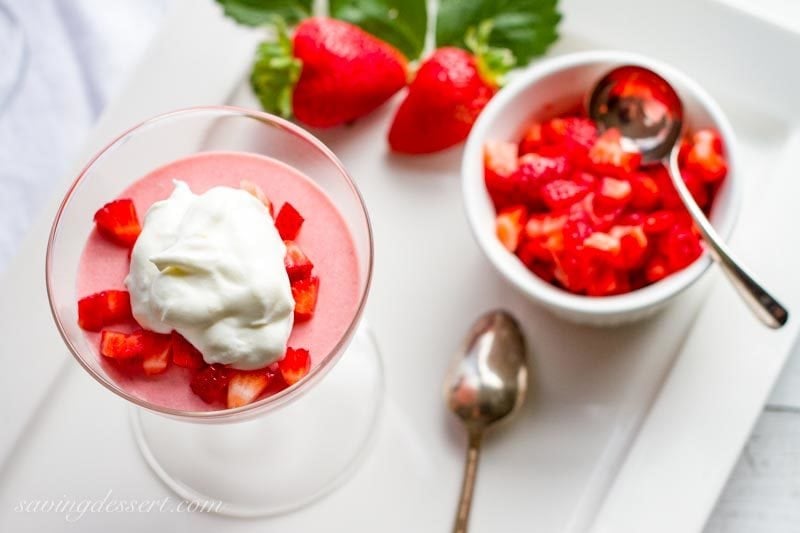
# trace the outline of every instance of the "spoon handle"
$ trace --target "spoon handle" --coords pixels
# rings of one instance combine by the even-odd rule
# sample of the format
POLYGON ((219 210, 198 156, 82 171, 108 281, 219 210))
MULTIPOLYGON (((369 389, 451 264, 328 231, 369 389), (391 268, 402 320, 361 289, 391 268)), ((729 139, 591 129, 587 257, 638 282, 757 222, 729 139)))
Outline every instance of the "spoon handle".
POLYGON ((731 253, 723 241, 694 200, 690 192, 683 181, 678 162, 679 148, 676 144, 669 157, 669 169, 673 183, 682 200, 709 249, 712 256, 722 269, 753 313, 766 325, 775 329, 782 327, 788 320, 788 311, 773 297, 733 258, 731 253))
POLYGON ((471 507, 474 487, 475 483, 483 433, 479 430, 477 431, 470 430, 467 454, 461 492, 453 533, 466 533, 471 507))

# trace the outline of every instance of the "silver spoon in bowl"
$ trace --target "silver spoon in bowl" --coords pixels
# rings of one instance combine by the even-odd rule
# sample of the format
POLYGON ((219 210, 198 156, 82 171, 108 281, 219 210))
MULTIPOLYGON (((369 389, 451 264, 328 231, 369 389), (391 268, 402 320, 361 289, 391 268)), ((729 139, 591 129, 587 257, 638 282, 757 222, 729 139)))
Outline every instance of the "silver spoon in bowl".
POLYGON ((629 65, 616 68, 605 75, 592 90, 588 104, 588 113, 600 129, 617 128, 621 133, 624 142, 636 146, 641 153, 643 165, 665 163, 675 188, 707 246, 713 259, 718 263, 737 291, 753 312, 764 324, 772 328, 781 328, 788 321, 788 311, 758 283, 746 269, 739 264, 695 201, 682 179, 678 162, 679 147, 678 143, 683 127, 683 106, 674 88, 663 78, 647 68, 629 65), (646 87, 648 94, 646 98, 626 89, 637 85, 646 87))
POLYGON ((453 533, 466 533, 483 434, 488 427, 510 415, 522 405, 527 391, 528 371, 524 337, 515 319, 505 311, 493 311, 478 319, 468 333, 461 351, 454 359, 446 379, 444 392, 446 401, 451 410, 462 421, 468 432, 468 449, 461 493, 453 533))

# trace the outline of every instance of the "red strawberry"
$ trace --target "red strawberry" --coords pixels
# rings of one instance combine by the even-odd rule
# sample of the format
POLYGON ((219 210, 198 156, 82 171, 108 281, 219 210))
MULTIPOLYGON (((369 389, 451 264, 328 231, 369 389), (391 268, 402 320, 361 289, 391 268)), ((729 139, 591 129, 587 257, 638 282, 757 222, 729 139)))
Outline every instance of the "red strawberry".
POLYGON ((306 125, 317 127, 328 127, 346 123, 369 113, 379 106, 406 85, 406 59, 398 50, 349 23, 333 19, 314 17, 302 21, 296 28, 293 39, 293 55, 302 62, 302 70, 293 91, 292 104, 295 117, 306 125))
POLYGON ((141 329, 129 334, 107 330, 103 330, 101 334, 100 348, 100 352, 103 356, 114 359, 128 359, 141 356, 145 349, 145 332, 141 329))
POLYGON ((590 192, 587 186, 569 180, 557 179, 543 185, 540 192, 544 203, 551 209, 555 211, 561 210, 571 205, 585 197, 590 192))
POLYGON ((505 248, 511 252, 515 252, 520 243, 520 239, 527 217, 527 209, 523 206, 516 206, 504 209, 496 216, 496 235, 505 248))
POLYGON ((644 173, 637 173, 632 175, 629 181, 632 189, 631 205, 634 209, 647 211, 656 208, 660 201, 660 190, 658 185, 652 177, 644 173))
POLYGON ((288 385, 292 385, 298 381, 308 373, 311 364, 309 351, 305 349, 298 349, 288 348, 284 357, 279 362, 279 368, 284 381, 288 385))
POLYGON ((304 221, 304 219, 296 209, 288 202, 281 207, 275 220, 275 225, 282 239, 287 240, 294 240, 298 234, 304 221))
POLYGON ((519 145, 519 153, 524 155, 524 154, 536 152, 543 146, 544 142, 542 125, 538 123, 533 123, 526 131, 519 145))
POLYGON ((610 265, 616 263, 621 251, 620 239, 605 232, 593 232, 584 241, 584 246, 587 252, 591 257, 596 258, 610 265))
POLYGON ((497 88, 479 69, 475 56, 461 49, 446 46, 437 50, 422 64, 395 116, 389 134, 389 143, 393 151, 410 154, 432 153, 456 145, 465 139, 478 116, 497 88))
POLYGON ((677 223, 677 217, 673 211, 662 210, 653 212, 644 219, 643 228, 646 234, 661 234, 672 228, 677 223))
POLYGON ((609 232, 612 237, 619 239, 620 247, 619 259, 616 266, 626 270, 637 268, 643 263, 648 247, 648 239, 641 225, 635 225, 631 226, 613 226, 609 232))
POLYGON ((556 216, 550 215, 532 215, 525 226, 525 234, 527 239, 536 239, 542 237, 548 237, 555 233, 562 231, 567 221, 567 215, 556 216))
POLYGON ((251 194, 263 204, 268 210, 270 216, 274 216, 274 209, 272 203, 260 187, 256 184, 248 180, 242 180, 240 183, 240 188, 251 194))
POLYGON ((588 277, 586 292, 588 296, 606 296, 623 293, 629 291, 630 287, 626 276, 621 272, 617 271, 610 267, 600 266, 593 269, 588 277))
POLYGON ((94 219, 98 232, 106 238, 115 243, 127 247, 132 247, 141 231, 139 220, 132 200, 128 199, 119 199, 106 204, 94 214, 94 219))
POLYGON ((602 133, 590 150, 588 156, 593 169, 600 174, 616 176, 624 176, 630 173, 638 167, 641 161, 641 154, 632 148, 628 149, 622 147, 622 139, 620 131, 615 128, 611 128, 602 133))
POLYGON ((490 196, 496 208, 500 209, 513 202, 512 197, 516 191, 515 181, 510 177, 518 167, 518 148, 516 144, 508 142, 490 141, 484 145, 484 180, 490 196))
POLYGON ((142 366, 146 375, 153 375, 163 373, 167 369, 170 359, 170 354, 172 347, 172 339, 171 335, 164 335, 149 331, 143 331, 143 339, 142 366))
POLYGON ((174 330, 172 333, 172 360, 175 365, 186 368, 193 369, 199 369, 208 365, 204 360, 202 354, 190 343, 181 335, 174 330))
POLYGON ((219 364, 213 364, 197 372, 192 378, 190 385, 192 391, 204 401, 209 404, 226 402, 228 385, 235 372, 219 364))
POLYGON ((512 142, 492 141, 488 141, 484 146, 484 168, 487 173, 493 173, 502 176, 508 176, 516 170, 518 166, 518 146, 512 142))
POLYGON ((681 172, 681 176, 687 188, 698 205, 699 207, 704 208, 709 204, 710 199, 706 184, 706 182, 694 171, 687 168, 681 172))
POLYGON ((695 173, 706 182, 716 182, 722 180, 727 174, 727 164, 723 156, 723 147, 721 138, 718 132, 710 129, 704 129, 696 132, 692 138, 692 144, 686 153, 685 158, 685 165, 687 169, 695 173))
POLYGON ((551 181, 568 177, 569 171, 566 158, 562 156, 550 157, 532 153, 522 155, 519 160, 519 167, 511 176, 511 180, 514 184, 517 201, 525 201, 531 208, 540 208, 542 204, 541 187, 551 181))
POLYGON ((294 317, 296 322, 304 322, 310 320, 313 316, 317 300, 320 281, 316 275, 293 282, 291 285, 292 293, 295 303, 294 317))
POLYGON ((598 136, 596 126, 591 120, 578 117, 568 117, 564 118, 554 118, 542 124, 542 135, 545 142, 551 145, 560 146, 564 154, 579 164, 583 164, 589 151, 595 144, 598 136))
POLYGON ((227 408, 234 408, 249 404, 256 400, 261 393, 265 390, 269 382, 268 377, 265 372, 261 371, 244 372, 240 371, 235 373, 231 378, 228 384, 227 397, 227 408))
POLYGON ((661 255, 655 255, 649 260, 645 266, 645 279, 651 283, 657 282, 667 276, 670 272, 666 258, 661 255))
POLYGON ((106 326, 132 319, 129 292, 119 290, 109 290, 100 292, 83 298, 78 301, 78 323, 81 328, 88 331, 99 331, 106 326))
POLYGON ((623 180, 606 177, 601 180, 599 192, 596 197, 596 202, 606 208, 621 208, 628 204, 632 196, 632 186, 627 180, 623 180))
POLYGON ((670 230, 663 238, 660 244, 661 250, 665 257, 668 265, 671 271, 679 270, 687 266, 696 260, 702 253, 702 247, 699 239, 691 227, 685 226, 677 226, 670 230))
POLYGON ((297 281, 309 277, 313 269, 313 264, 294 241, 285 241, 286 253, 284 261, 286 270, 289 277, 290 281, 297 281))

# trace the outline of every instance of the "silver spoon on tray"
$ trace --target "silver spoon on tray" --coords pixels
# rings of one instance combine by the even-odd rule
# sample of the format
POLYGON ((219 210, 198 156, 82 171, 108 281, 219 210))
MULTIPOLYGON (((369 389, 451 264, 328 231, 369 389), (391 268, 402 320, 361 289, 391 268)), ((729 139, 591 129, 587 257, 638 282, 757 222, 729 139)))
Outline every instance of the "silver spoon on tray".
POLYGON ((528 375, 525 341, 516 320, 504 311, 495 311, 482 316, 470 329, 461 351, 454 359, 445 383, 445 398, 449 407, 462 422, 468 431, 468 449, 461 495, 453 531, 457 533, 466 533, 482 440, 485 431, 488 427, 510 415, 522 405, 527 391, 528 375))

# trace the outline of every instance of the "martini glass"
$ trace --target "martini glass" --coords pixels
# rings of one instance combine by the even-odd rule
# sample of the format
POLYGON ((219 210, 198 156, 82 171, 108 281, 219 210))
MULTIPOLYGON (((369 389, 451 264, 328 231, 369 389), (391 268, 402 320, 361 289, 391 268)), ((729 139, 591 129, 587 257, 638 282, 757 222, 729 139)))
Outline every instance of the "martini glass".
POLYGON ((338 487, 356 467, 367 450, 381 408, 384 384, 381 360, 376 344, 361 318, 370 285, 373 261, 372 230, 360 193, 337 158, 318 140, 294 124, 264 113, 232 107, 199 107, 168 113, 143 122, 117 137, 87 164, 66 195, 54 221, 47 250, 46 279, 51 312, 67 346, 80 365, 112 393, 124 398, 131 406, 134 435, 145 460, 160 479, 182 497, 222 513, 237 516, 268 515, 298 509, 338 487), (245 152, 274 158, 299 170, 324 190, 343 216, 355 243, 360 283, 360 303, 348 327, 333 350, 314 363, 306 378, 286 390, 239 408, 214 411, 182 411, 150 403, 122 389, 104 369, 97 354, 77 325, 76 284, 80 254, 93 226, 91 213, 134 181, 150 171, 182 157, 209 151, 245 152))

